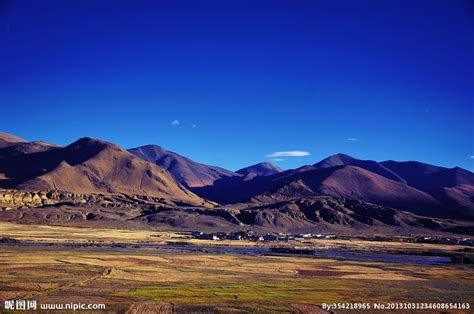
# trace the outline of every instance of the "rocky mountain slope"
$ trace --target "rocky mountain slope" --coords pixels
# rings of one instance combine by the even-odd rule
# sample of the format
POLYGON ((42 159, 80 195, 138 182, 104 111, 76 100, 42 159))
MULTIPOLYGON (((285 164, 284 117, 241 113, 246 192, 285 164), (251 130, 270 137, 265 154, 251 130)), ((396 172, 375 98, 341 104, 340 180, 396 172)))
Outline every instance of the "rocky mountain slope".
POLYGON ((180 204, 179 206, 162 198, 142 196, 133 196, 118 194, 83 194, 59 192, 55 190, 36 192, 0 191, 0 221, 7 221, 24 223, 81 226, 85 227, 138 229, 219 231, 226 232, 252 230, 261 233, 289 232, 294 233, 307 232, 347 234, 373 233, 384 234, 428 234, 444 232, 467 234, 474 234, 474 226, 468 222, 425 217, 387 207, 349 199, 329 197, 307 197, 277 202, 224 208, 219 206, 210 208, 180 204))

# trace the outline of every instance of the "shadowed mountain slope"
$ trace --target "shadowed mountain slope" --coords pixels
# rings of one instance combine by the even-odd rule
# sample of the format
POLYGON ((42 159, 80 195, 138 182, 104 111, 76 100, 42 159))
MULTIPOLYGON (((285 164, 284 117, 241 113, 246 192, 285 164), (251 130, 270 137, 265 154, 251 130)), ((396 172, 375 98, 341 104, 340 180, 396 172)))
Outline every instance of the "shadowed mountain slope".
POLYGON ((380 164, 389 169, 404 179, 409 185, 416 186, 419 184, 418 180, 421 179, 427 175, 447 169, 448 168, 441 167, 419 162, 413 161, 400 162, 391 160, 387 160, 380 163, 380 164))
POLYGON ((474 174, 467 170, 458 167, 450 168, 440 167, 413 161, 406 162, 386 161, 381 163, 381 164, 390 169, 401 177, 411 186, 424 190, 430 190, 439 186, 446 187, 453 187, 459 185, 474 185, 474 174))
POLYGON ((11 143, 7 146, 0 149, 0 157, 11 157, 19 155, 33 153, 42 152, 50 150, 59 149, 60 147, 56 145, 45 142, 19 142, 15 143, 11 143))
POLYGON ((52 149, 58 148, 59 146, 42 141, 29 142, 23 139, 13 135, 4 132, 0 132, 0 157, 5 157, 31 153, 35 152, 39 152, 46 151, 52 149))
POLYGON ((168 151, 157 145, 147 145, 141 147, 130 149, 129 152, 141 159, 157 165, 169 171, 177 181, 187 187, 198 187, 212 184, 216 180, 226 177, 240 176, 240 175, 228 170, 221 168, 207 165, 199 163, 175 153, 168 151))
POLYGON ((458 167, 450 168, 439 167, 423 163, 411 161, 407 162, 386 161, 381 163, 386 167, 397 173, 401 177, 405 179, 408 185, 425 192, 431 195, 441 202, 447 205, 453 210, 461 214, 466 214, 469 216, 474 216, 474 174, 467 170, 458 167))

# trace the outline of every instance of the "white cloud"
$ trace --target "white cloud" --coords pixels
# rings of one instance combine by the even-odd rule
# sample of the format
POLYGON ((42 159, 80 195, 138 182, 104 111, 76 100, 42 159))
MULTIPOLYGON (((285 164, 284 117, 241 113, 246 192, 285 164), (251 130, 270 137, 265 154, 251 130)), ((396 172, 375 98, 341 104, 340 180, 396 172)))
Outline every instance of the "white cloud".
POLYGON ((192 124, 191 127, 193 128, 197 128, 197 125, 196 124, 192 124))
POLYGON ((278 158, 272 158, 269 160, 277 162, 279 161, 283 161, 286 159, 278 158))
POLYGON ((310 154, 309 152, 305 151, 281 151, 277 152, 274 152, 268 155, 265 156, 269 158, 280 157, 298 157, 309 156, 310 154))
POLYGON ((472 155, 468 158, 473 159, 474 159, 474 155, 472 155))
POLYGON ((170 124, 171 126, 175 127, 179 125, 180 124, 179 120, 175 120, 177 119, 173 120, 170 124))
POLYGON ((358 138, 346 138, 347 141, 352 141, 353 142, 360 141, 360 139, 358 138))

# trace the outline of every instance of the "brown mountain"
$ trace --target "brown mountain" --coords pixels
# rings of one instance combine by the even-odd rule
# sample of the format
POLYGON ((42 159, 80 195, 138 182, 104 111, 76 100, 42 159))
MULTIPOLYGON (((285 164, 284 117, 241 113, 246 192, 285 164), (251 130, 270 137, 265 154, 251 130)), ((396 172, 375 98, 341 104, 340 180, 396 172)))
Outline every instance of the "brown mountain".
POLYGON ((431 196, 421 191, 415 189, 402 183, 391 180, 370 171, 354 166, 335 166, 333 167, 313 170, 291 174, 273 181, 271 190, 265 192, 259 195, 254 196, 253 199, 260 202, 269 202, 277 200, 286 200, 299 197, 304 197, 321 195, 346 198, 400 209, 424 215, 433 215, 438 216, 444 214, 440 209, 443 205, 431 196))
POLYGON ((406 180, 390 169, 386 167, 382 164, 372 160, 360 160, 344 154, 336 154, 325 159, 313 165, 314 169, 328 168, 336 166, 346 166, 344 165, 355 166, 364 169, 382 176, 388 179, 399 182, 406 183, 406 180))
POLYGON ((406 180, 407 184, 431 195, 457 212, 461 215, 474 216, 474 173, 458 167, 450 168, 439 167, 414 161, 404 162, 386 161, 381 163, 386 167, 390 169, 406 180))
POLYGON ((176 182, 166 170, 144 161, 129 153, 125 150, 113 144, 103 141, 87 138, 83 138, 65 147, 38 152, 0 157, 0 187, 27 190, 60 190, 75 193, 119 193, 135 195, 148 195, 191 204, 203 204, 203 200, 176 182))
POLYGON ((187 187, 199 187, 213 184, 213 182, 219 179, 229 177, 239 176, 241 175, 222 168, 207 165, 199 163, 173 152, 168 151, 157 145, 147 145, 136 148, 130 149, 129 152, 141 159, 159 166, 170 172, 177 181, 187 187))
POLYGON ((457 167, 451 169, 414 161, 400 162, 391 160, 382 162, 378 162, 369 160, 361 160, 342 154, 337 154, 326 159, 312 166, 315 168, 326 168, 335 166, 346 165, 356 166, 377 174, 389 179, 406 184, 411 187, 424 192, 430 195, 446 206, 452 211, 457 212, 461 215, 467 213, 468 216, 474 216, 474 174, 464 169, 457 167))
POLYGON ((262 176, 267 176, 283 172, 283 170, 277 166, 271 163, 267 162, 262 162, 257 164, 243 168, 235 172, 245 176, 249 175, 262 176))

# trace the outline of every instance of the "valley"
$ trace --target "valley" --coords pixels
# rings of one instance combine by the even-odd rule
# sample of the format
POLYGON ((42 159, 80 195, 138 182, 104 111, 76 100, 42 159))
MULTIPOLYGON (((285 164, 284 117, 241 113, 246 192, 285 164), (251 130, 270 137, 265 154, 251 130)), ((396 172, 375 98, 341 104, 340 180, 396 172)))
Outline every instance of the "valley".
POLYGON ((35 300, 40 304, 67 303, 104 304, 108 313, 186 313, 271 312, 286 313, 326 313, 325 304, 389 304, 406 302, 448 307, 450 312, 466 313, 474 301, 473 291, 474 174, 461 168, 450 169, 416 162, 369 161, 338 154, 311 165, 285 170, 265 162, 232 171, 199 163, 156 145, 149 145, 128 150, 111 143, 91 138, 82 138, 64 147, 43 142, 28 142, 11 135, 0 134, 0 296, 1 300, 35 300))

